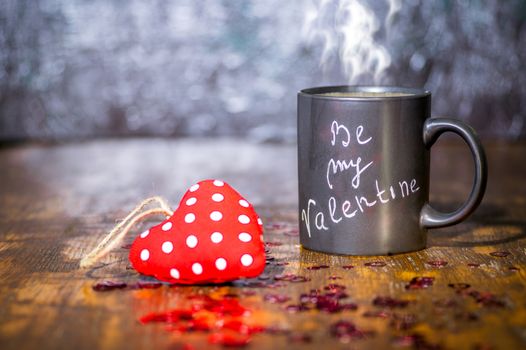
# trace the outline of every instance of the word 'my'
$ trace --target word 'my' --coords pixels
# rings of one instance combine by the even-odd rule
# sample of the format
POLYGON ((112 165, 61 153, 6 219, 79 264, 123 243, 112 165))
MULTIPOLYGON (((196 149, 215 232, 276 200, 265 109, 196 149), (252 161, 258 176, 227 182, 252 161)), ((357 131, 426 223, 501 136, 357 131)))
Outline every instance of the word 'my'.
MULTIPOLYGON (((374 163, 372 161, 362 166, 362 158, 359 156, 354 159, 344 160, 336 160, 332 158, 328 161, 326 176, 328 187, 333 190, 333 185, 330 177, 338 173, 343 172, 352 168, 354 172, 351 182, 353 188, 357 189, 360 185, 360 175, 374 163)), ((341 140, 341 145, 344 147, 348 147, 351 141, 351 133, 347 127, 338 123, 337 121, 333 121, 331 125, 331 135, 332 133, 331 145, 335 147, 338 136, 341 140)), ((366 144, 372 140, 372 137, 364 139, 362 136, 364 129, 362 125, 359 125, 355 131, 355 140, 360 145, 366 144)))

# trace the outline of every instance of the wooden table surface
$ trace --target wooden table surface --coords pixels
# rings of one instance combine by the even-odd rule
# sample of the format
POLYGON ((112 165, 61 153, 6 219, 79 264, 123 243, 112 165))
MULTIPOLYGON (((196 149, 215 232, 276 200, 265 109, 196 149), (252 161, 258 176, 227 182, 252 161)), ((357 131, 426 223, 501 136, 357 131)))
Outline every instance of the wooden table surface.
MULTIPOLYGON (((218 330, 227 316, 203 312, 214 325, 211 330, 182 331, 192 319, 173 323, 142 323, 137 320, 149 313, 188 308, 210 296, 215 303, 231 298, 250 311, 241 316, 241 331, 264 329, 249 336, 247 348, 330 348, 513 349, 526 348, 526 143, 486 143, 489 165, 489 180, 486 197, 477 212, 462 224, 430 232, 427 249, 415 253, 376 257, 354 257, 332 256, 303 250, 298 244, 296 157, 294 145, 259 145, 237 140, 179 140, 134 139, 130 140, 104 140, 56 145, 25 144, 0 148, 0 349, 95 349, 100 348, 197 349, 222 348, 209 342, 222 339, 216 334, 230 335, 240 341, 246 341, 241 332, 218 330), (220 178, 230 183, 254 204, 265 224, 265 239, 268 244, 269 262, 262 278, 218 286, 162 286, 158 288, 138 288, 137 281, 147 279, 129 268, 126 246, 114 250, 92 269, 80 270, 77 263, 102 237, 142 199, 157 194, 164 196, 174 207, 188 186, 203 178, 220 178), (127 288, 102 292, 93 290, 92 285, 108 280, 127 283, 127 288), (434 277, 432 285, 422 289, 406 289, 413 277, 434 277), (300 299, 300 295, 312 289, 321 290, 313 297, 300 299), (327 308, 322 302, 333 302, 334 291, 339 292, 340 301, 327 308), (275 275, 292 274, 284 281, 275 281, 275 275), (385 266, 366 266, 373 261, 385 262, 385 266), (444 267, 429 262, 448 262, 444 267)), ((432 153, 431 199, 437 207, 446 210, 455 208, 464 200, 471 186, 473 165, 466 147, 461 143, 440 141, 432 153)), ((128 243, 143 228, 154 223, 153 219, 136 228, 127 238, 128 243)))

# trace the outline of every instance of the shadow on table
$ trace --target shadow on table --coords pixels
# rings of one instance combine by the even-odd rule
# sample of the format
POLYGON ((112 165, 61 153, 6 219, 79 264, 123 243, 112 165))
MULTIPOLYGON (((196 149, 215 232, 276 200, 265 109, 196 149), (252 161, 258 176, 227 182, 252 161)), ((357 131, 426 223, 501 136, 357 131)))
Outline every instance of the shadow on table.
MULTIPOLYGON (((428 247, 438 246, 447 247, 466 247, 489 246, 513 242, 526 238, 526 218, 518 217, 517 213, 512 213, 508 208, 492 204, 482 204, 471 217, 464 222, 454 226, 435 230, 430 230, 428 234, 428 247)), ((449 211, 451 207, 458 207, 460 203, 442 203, 439 207, 449 207, 444 212, 449 211)))

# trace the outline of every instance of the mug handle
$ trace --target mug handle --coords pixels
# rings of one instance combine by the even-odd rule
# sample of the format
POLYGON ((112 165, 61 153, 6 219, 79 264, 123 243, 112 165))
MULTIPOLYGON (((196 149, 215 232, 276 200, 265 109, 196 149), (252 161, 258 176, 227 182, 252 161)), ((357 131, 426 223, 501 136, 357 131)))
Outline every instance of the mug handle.
POLYGON ((441 134, 449 131, 457 134, 462 137, 469 147, 472 153, 475 164, 475 170, 473 186, 467 199, 462 206, 453 212, 449 213, 443 213, 436 210, 427 203, 423 206, 420 215, 420 225, 424 228, 438 228, 453 225, 460 222, 466 218, 477 208, 481 201, 485 192, 487 180, 487 166, 486 157, 480 141, 475 132, 470 126, 460 121, 447 118, 432 118, 426 120, 423 127, 423 140, 426 148, 430 149, 441 134))

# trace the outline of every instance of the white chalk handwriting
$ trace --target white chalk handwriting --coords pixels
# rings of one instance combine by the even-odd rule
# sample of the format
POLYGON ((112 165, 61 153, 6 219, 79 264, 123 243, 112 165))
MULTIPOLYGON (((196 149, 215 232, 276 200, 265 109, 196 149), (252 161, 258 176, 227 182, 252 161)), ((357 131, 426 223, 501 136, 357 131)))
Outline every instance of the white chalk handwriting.
POLYGON ((301 210, 301 219, 306 228, 308 236, 312 237, 313 229, 311 225, 311 218, 314 218, 314 228, 318 231, 329 231, 329 223, 336 225, 345 220, 349 220, 379 205, 385 205, 395 199, 401 200, 420 190, 415 178, 407 180, 399 179, 390 184, 374 179, 374 187, 368 188, 361 187, 361 178, 368 169, 372 169, 374 164, 373 160, 369 161, 363 159, 358 150, 373 140, 372 136, 367 137, 367 133, 363 125, 358 125, 355 129, 353 137, 349 128, 343 124, 333 121, 330 128, 332 136, 331 141, 331 147, 353 147, 355 158, 341 159, 329 158, 326 169, 326 181, 330 190, 334 189, 335 181, 349 181, 354 190, 360 190, 359 193, 352 194, 346 193, 337 193, 329 198, 327 204, 327 210, 314 199, 310 197, 307 202, 307 208, 301 210))
POLYGON ((343 160, 335 160, 331 158, 327 166, 327 174, 326 172, 327 183, 330 189, 333 189, 333 185, 331 181, 331 175, 336 175, 337 173, 345 171, 350 169, 354 170, 354 175, 351 180, 352 187, 356 189, 360 186, 360 177, 363 172, 374 163, 371 161, 364 166, 361 166, 362 158, 358 156, 355 160, 351 159, 347 161, 343 160))

